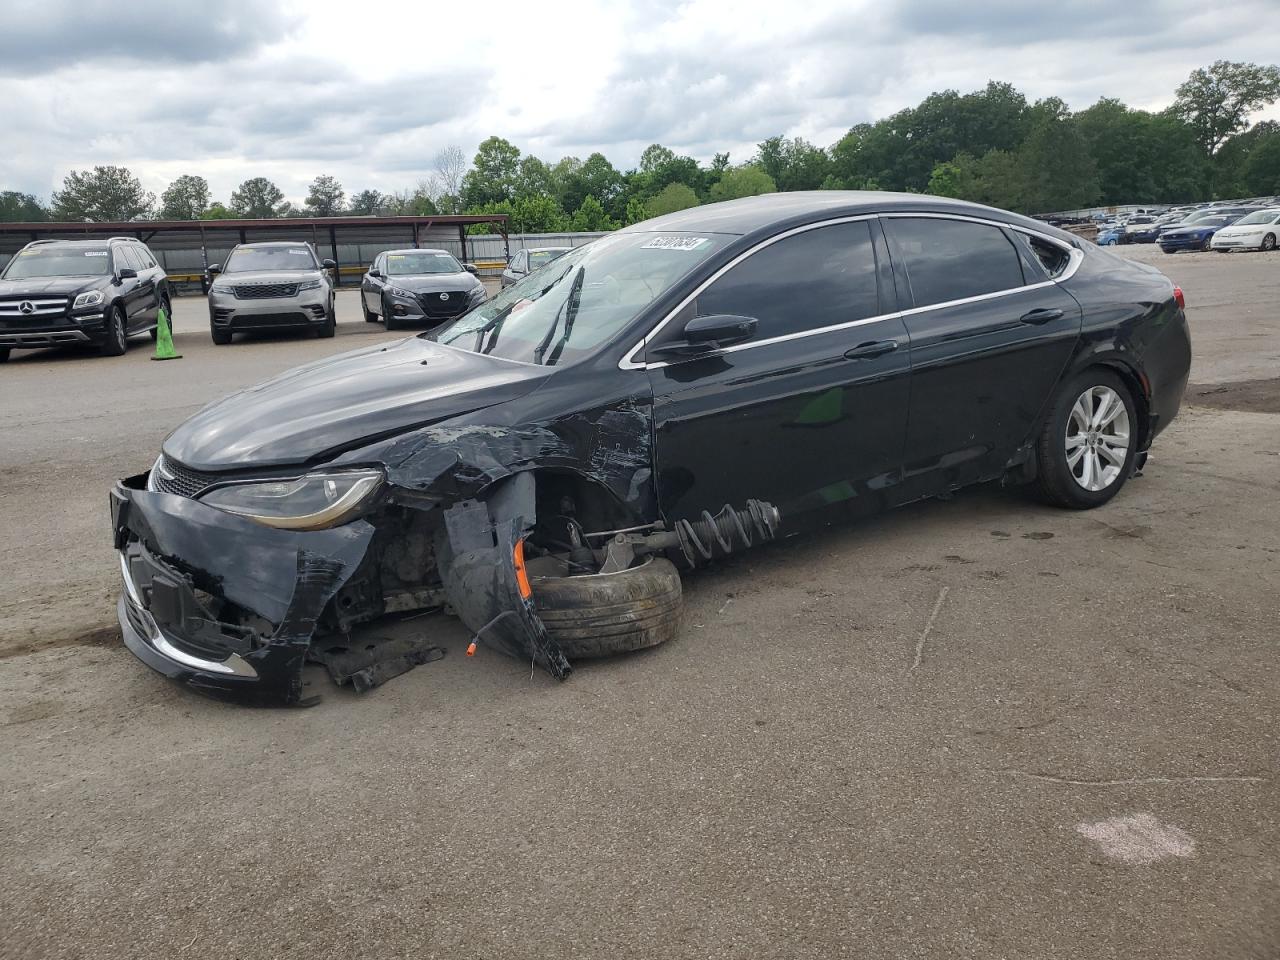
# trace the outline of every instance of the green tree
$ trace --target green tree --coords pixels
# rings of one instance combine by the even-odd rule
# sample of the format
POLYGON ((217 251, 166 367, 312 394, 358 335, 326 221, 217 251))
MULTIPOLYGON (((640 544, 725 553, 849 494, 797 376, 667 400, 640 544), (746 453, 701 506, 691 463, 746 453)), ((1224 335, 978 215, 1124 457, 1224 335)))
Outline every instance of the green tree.
POLYGON ((649 214, 646 205, 638 197, 633 197, 627 201, 625 208, 623 223, 628 226, 641 222, 649 218, 649 214))
POLYGON ((668 185, 660 192, 643 205, 646 217, 655 217, 692 207, 699 206, 700 201, 696 193, 689 187, 682 183, 673 183, 668 185))
POLYGON ((675 159, 675 153, 667 147, 655 143, 647 147, 641 154, 639 169, 641 173, 652 174, 661 166, 675 159))
POLYGON ((1249 114, 1280 99, 1280 70, 1276 66, 1218 60, 1209 67, 1195 70, 1178 89, 1173 109, 1195 128, 1198 140, 1207 154, 1214 155, 1227 138, 1248 128, 1249 114))
POLYGON ((750 165, 727 169, 721 178, 710 191, 711 201, 720 201, 775 192, 777 188, 771 177, 757 167, 750 165))
POLYGON ((590 232, 611 231, 618 228, 618 223, 609 216, 598 199, 593 196, 587 196, 582 203, 574 213, 571 222, 571 230, 578 232, 590 232))
POLYGON ((808 190, 819 189, 832 171, 831 159, 826 151, 800 138, 788 139, 781 137, 771 137, 758 144, 757 154, 753 162, 771 177, 781 191, 808 190))
POLYGON ((973 199, 977 190, 976 173, 977 160, 970 154, 962 152, 958 154, 950 161, 944 161, 935 165, 926 189, 927 194, 962 199, 973 199))
POLYGON ((354 216, 369 216, 378 215, 383 212, 385 198, 379 191, 372 189, 366 189, 354 194, 348 207, 348 213, 354 216))
POLYGON ((556 181, 550 166, 537 157, 530 155, 522 158, 518 164, 514 186, 513 197, 528 196, 556 196, 556 181))
POLYGON ((219 202, 213 202, 204 210, 200 217, 203 220, 220 220, 235 219, 238 215, 231 209, 219 202))
MULTIPOLYGON (((511 218, 515 212, 513 203, 509 200, 501 200, 465 209, 466 215, 473 216, 500 214, 504 214, 511 218)), ((468 234, 477 235, 485 235, 495 232, 495 225, 491 223, 472 224, 467 229, 468 234)), ((508 220, 509 229, 512 229, 508 220)))
POLYGON ((207 181, 202 177, 195 175, 183 175, 175 179, 161 195, 161 207, 159 218, 165 220, 195 220, 200 218, 210 202, 210 191, 207 181))
POLYGON ((626 208, 623 196, 624 178, 604 155, 596 151, 571 173, 566 176, 561 184, 560 200, 564 208, 575 210, 579 208, 587 196, 593 196, 609 211, 626 208))
POLYGON ((320 217, 340 216, 343 210, 345 194, 341 184, 331 175, 319 175, 310 184, 308 195, 305 201, 306 213, 311 216, 320 217))
POLYGON ((511 204, 510 230, 517 233, 551 233, 562 232, 569 229, 569 220, 559 202, 552 196, 546 194, 518 196, 511 204))
MULTIPOLYGON (((1280 127, 1258 140, 1249 152, 1247 160, 1244 165, 1244 178, 1250 194, 1280 194, 1280 127)), ((1279 126, 1272 123, 1272 127, 1279 126)))
POLYGON ((137 178, 126 168, 114 166, 95 166, 92 171, 71 171, 64 180, 62 189, 54 193, 52 199, 52 215, 55 220, 105 222, 128 221, 150 217, 156 197, 144 190, 137 178))
POLYGON ((1 191, 0 196, 0 222, 44 222, 48 220, 48 212, 33 195, 23 193, 15 191, 1 191))
POLYGON ((1049 98, 1036 104, 1034 111, 1037 116, 1033 127, 1017 153, 1020 185, 1024 192, 1019 205, 1025 212, 1038 213, 1089 206, 1097 201, 1101 194, 1096 165, 1087 142, 1062 101, 1056 98, 1049 98))
POLYGON ((286 201, 283 192, 272 182, 263 176, 245 180, 231 194, 229 206, 237 217, 249 219, 269 219, 287 216, 291 211, 291 205, 286 201))
POLYGON ((491 136, 479 145, 473 163, 473 167, 461 180, 461 195, 468 208, 504 201, 510 201, 515 195, 520 156, 520 150, 504 138, 491 136))

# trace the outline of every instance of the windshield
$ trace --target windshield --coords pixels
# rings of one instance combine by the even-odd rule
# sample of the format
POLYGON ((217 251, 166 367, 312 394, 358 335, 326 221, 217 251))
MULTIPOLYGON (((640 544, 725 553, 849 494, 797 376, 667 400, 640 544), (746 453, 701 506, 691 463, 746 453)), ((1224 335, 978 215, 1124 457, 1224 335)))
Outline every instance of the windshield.
POLYGON ((105 276, 111 274, 110 258, 106 247, 87 248, 78 246, 42 245, 23 249, 17 253, 7 266, 2 279, 13 280, 69 276, 105 276))
POLYGON ((567 364, 583 357, 628 325, 636 316, 724 243, 721 237, 686 234, 615 233, 572 250, 541 271, 529 275, 483 305, 424 337, 463 349, 518 361, 548 365, 567 364))
POLYGON ((566 248, 563 249, 530 250, 528 253, 528 267, 529 271, 535 270, 559 258, 570 250, 566 248))
POLYGON ((1236 225, 1261 224, 1269 224, 1275 222, 1280 216, 1280 211, 1274 210, 1264 210, 1251 213, 1237 221, 1236 225))
POLYGON ((288 247, 243 247, 235 249, 228 259, 223 269, 223 273, 244 272, 317 270, 316 260, 307 246, 290 246, 288 247))
POLYGON ((445 252, 416 251, 407 253, 392 253, 387 255, 387 265, 386 272, 388 276, 401 276, 435 274, 446 274, 463 272, 463 268, 453 256, 445 252))

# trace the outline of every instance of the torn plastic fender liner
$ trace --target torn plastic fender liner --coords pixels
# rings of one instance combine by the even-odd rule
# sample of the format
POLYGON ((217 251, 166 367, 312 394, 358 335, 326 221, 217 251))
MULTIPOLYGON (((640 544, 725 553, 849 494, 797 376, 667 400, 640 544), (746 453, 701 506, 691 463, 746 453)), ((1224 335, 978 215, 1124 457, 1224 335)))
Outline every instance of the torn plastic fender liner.
POLYGON ((535 478, 526 471, 499 485, 488 501, 466 500, 444 511, 443 541, 436 550, 443 582, 452 607, 482 645, 494 645, 511 656, 530 660, 562 681, 573 672, 570 663, 537 616, 532 599, 522 594, 515 565, 515 545, 532 530, 535 520, 535 478))
MULTIPOLYGON (((287 702, 299 698, 300 673, 316 624, 330 600, 359 566, 373 539, 374 527, 362 520, 326 530, 304 532, 275 529, 184 497, 143 490, 145 476, 118 483, 111 495, 114 546, 121 551, 144 605, 171 643, 205 651, 218 644, 216 628, 191 613, 203 607, 193 591, 202 590, 272 625, 270 635, 260 634, 237 652, 230 637, 226 638, 226 654, 236 652, 254 668, 262 693, 279 693, 287 702)), ((245 687, 245 678, 231 679, 177 664, 165 664, 153 646, 142 652, 136 644, 147 642, 122 615, 122 628, 132 650, 153 667, 203 687, 245 687)))

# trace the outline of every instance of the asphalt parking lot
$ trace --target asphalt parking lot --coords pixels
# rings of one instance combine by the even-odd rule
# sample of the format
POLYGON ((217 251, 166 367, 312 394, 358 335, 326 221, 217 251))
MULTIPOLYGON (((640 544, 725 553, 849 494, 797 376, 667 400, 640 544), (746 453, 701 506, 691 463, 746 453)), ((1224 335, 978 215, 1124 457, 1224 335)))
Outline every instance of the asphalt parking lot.
POLYGON ((686 579, 685 625, 677 642, 640 654, 582 666, 564 685, 495 654, 464 658, 461 626, 430 616, 394 628, 434 631, 449 655, 359 697, 314 682, 325 700, 312 710, 253 710, 204 700, 150 673, 124 650, 113 627, 118 578, 108 538, 106 492, 115 478, 147 468, 167 431, 208 401, 298 363, 400 334, 361 321, 355 293, 341 293, 336 340, 270 337, 214 348, 201 299, 175 303, 177 362, 151 363, 146 339, 120 359, 33 351, 0 368, 0 888, 0 957, 747 957, 1280 958, 1280 799, 1278 795, 1280 570, 1280 254, 1162 254, 1152 246, 1119 251, 1160 267, 1185 290, 1196 352, 1187 406, 1158 442, 1145 474, 1099 511, 1061 513, 1009 492, 981 488, 807 540, 778 543, 686 579))

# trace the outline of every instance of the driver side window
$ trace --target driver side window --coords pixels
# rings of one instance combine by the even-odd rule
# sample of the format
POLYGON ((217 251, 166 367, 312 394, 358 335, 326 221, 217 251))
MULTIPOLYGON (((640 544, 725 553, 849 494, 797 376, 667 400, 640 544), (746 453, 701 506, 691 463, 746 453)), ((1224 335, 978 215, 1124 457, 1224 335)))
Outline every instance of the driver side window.
POLYGON ((736 265, 700 294, 694 304, 694 316, 728 314, 755 318, 758 322, 753 340, 763 340, 785 335, 806 332, 875 316, 880 313, 875 254, 868 221, 853 221, 806 230, 770 244, 736 265))

